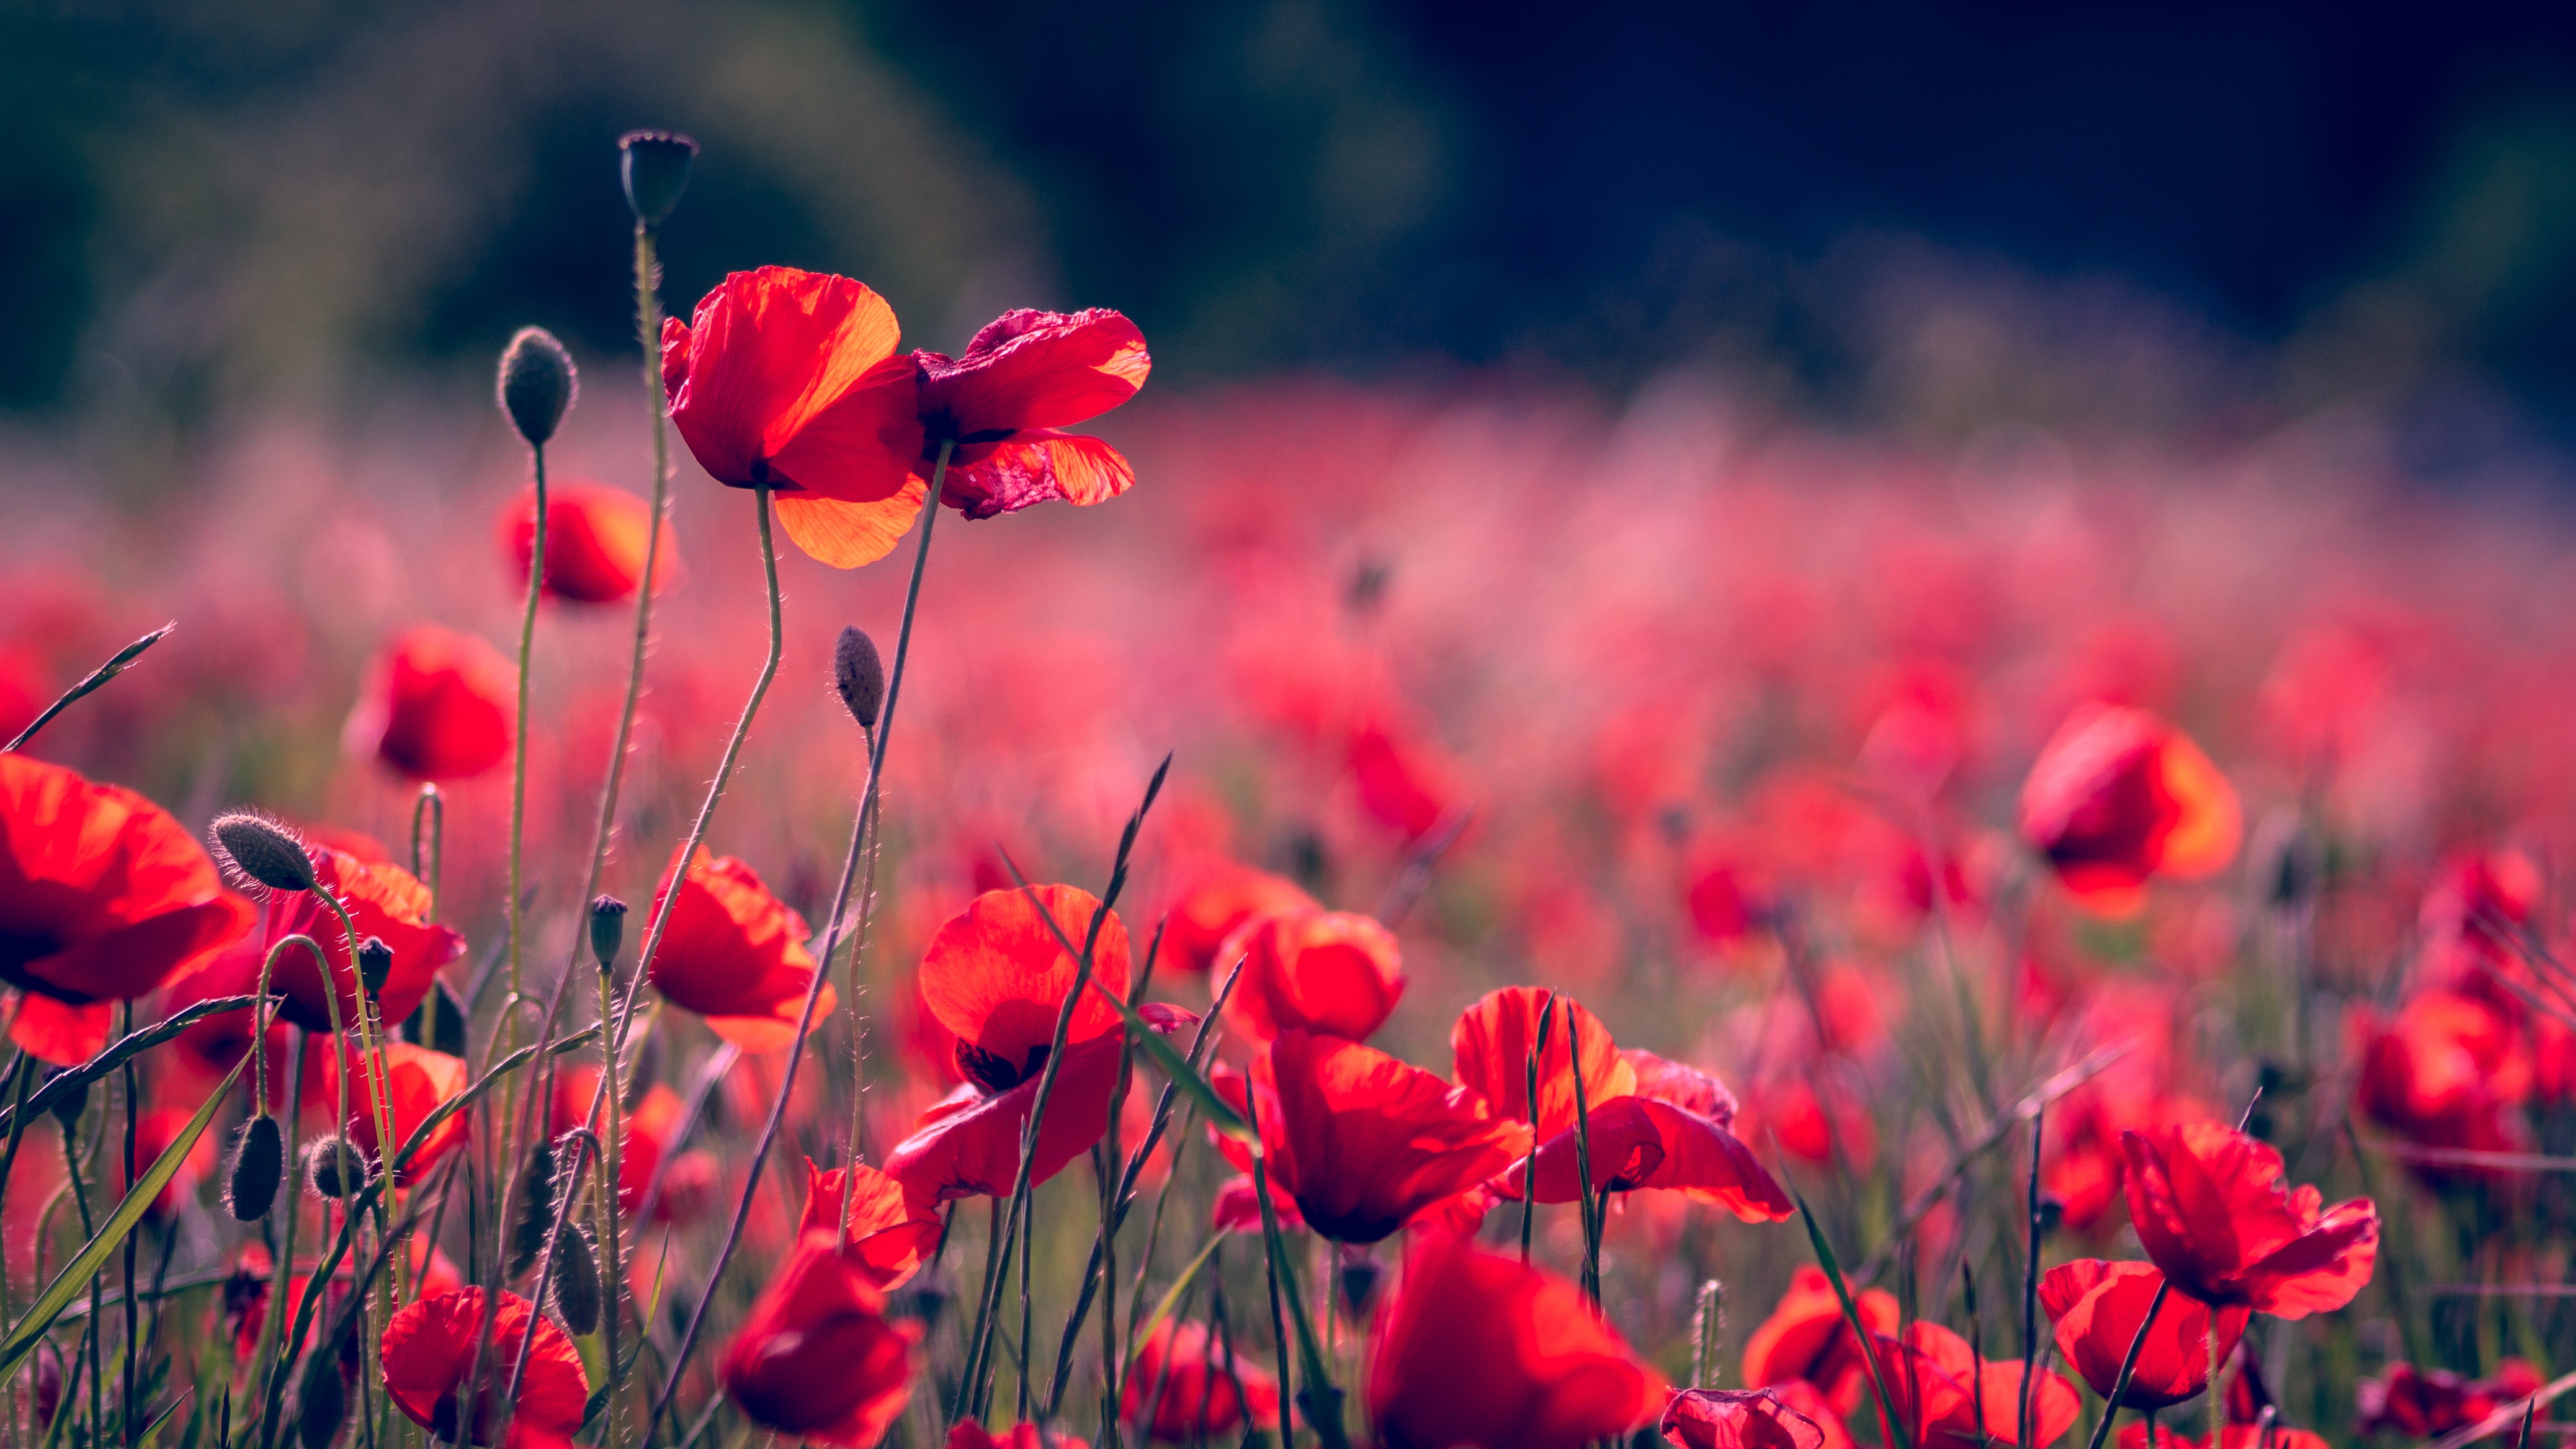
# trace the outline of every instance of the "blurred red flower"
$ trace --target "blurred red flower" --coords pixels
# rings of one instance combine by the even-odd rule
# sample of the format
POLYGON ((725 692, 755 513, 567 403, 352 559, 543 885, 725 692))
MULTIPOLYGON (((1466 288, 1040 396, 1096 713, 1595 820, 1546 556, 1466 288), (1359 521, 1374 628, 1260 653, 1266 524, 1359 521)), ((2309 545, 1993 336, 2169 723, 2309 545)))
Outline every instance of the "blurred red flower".
MULTIPOLYGON (((2274 1425, 2267 1429, 2254 1424, 2227 1423, 2220 1434, 2222 1449, 2333 1449, 2328 1440, 2313 1431, 2274 1425)), ((2209 1449, 2209 1435, 2193 1436, 2168 1427, 2160 1431, 2150 1447, 2145 1422, 2134 1422, 2121 1426, 2117 1436, 2118 1449, 2209 1449)))
MULTIPOLYGON (((1093 981, 1121 999, 1129 987, 1130 942, 1123 924, 1090 894, 1068 885, 984 892, 934 934, 918 974, 923 1003, 937 1021, 957 1036, 956 1061, 967 1079, 991 1093, 1004 1092, 1037 1074, 1052 1043, 1057 1019, 1080 974, 1080 960, 1065 951, 1056 931, 1078 946, 1086 940, 1097 916, 1099 928, 1093 951, 1093 981)), ((1065 1042, 1069 1048, 1118 1032, 1122 1019, 1096 989, 1086 987, 1072 1014, 1065 1042)))
POLYGON ((1729 1391, 1691 1390, 1673 1394, 1657 1427, 1664 1437, 1688 1449, 1825 1449, 1829 1442, 1828 1430, 1771 1389, 1729 1391))
MULTIPOLYGON (((624 1116, 620 1136, 618 1195, 620 1210, 629 1214, 637 1211, 663 1156, 670 1150, 670 1134, 677 1129, 682 1104, 676 1092, 657 1081, 644 1090, 641 1101, 624 1116)), ((558 1067, 549 1130, 558 1137, 583 1123, 597 1089, 601 1073, 595 1064, 558 1067)), ((587 1124, 597 1133, 604 1130, 605 1103, 600 1114, 590 1118, 587 1124)))
MULTIPOLYGON (((732 857, 715 857, 702 846, 675 895, 672 885, 679 863, 676 855, 656 892, 655 912, 670 898, 670 920, 649 971, 653 985, 670 1001, 703 1017, 717 1034, 747 1052, 774 1052, 791 1046, 817 966, 805 943, 811 933, 803 917, 773 895, 750 866, 732 857)), ((815 1003, 816 1020, 828 1020, 837 1002, 833 987, 826 982, 815 1003)))
MULTIPOLYGON (((1798 1381, 1814 1385, 1837 1416, 1847 1416, 1857 1407, 1868 1371, 1829 1279, 1819 1267, 1801 1266, 1773 1310, 1746 1341, 1742 1368, 1746 1383, 1762 1388, 1798 1381)), ((1868 1288, 1854 1295, 1861 1322, 1874 1334, 1893 1332, 1899 1324, 1899 1306, 1892 1293, 1868 1288)))
POLYGON ((1383 1449, 1568 1449, 1623 1434, 1656 1416, 1666 1386, 1595 1313, 1573 1284, 1457 1239, 1433 1239, 1412 1258, 1398 1293, 1381 1313, 1366 1378, 1366 1404, 1383 1449))
MULTIPOLYGON (((1295 1199, 1301 1216, 1317 1232, 1341 1243, 1372 1243, 1388 1237, 1425 1209, 1501 1172, 1529 1148, 1528 1128, 1493 1113, 1476 1093, 1361 1044, 1293 1029, 1283 1033, 1254 1062, 1250 1086, 1259 1093, 1260 1124, 1271 1190, 1295 1199)), ((1219 1073, 1216 1085, 1240 1108, 1246 1081, 1237 1074, 1219 1073)), ((1233 1139, 1220 1139, 1220 1148, 1237 1166, 1249 1170, 1249 1153, 1233 1139)))
POLYGON ((1088 1441, 1076 1436, 1058 1432, 1041 1434, 1036 1424, 1022 1421, 998 1436, 985 1429, 979 1420, 966 1419, 951 1427, 945 1449, 1089 1449, 1088 1441))
MULTIPOLYGON (((1880 1378, 1896 1419, 1909 1427, 1909 1441, 1919 1449, 1984 1449, 1991 1444, 2018 1445, 2018 1416, 2024 1365, 2017 1359, 1979 1359, 1965 1338, 1939 1325, 1918 1321, 1908 1325, 1903 1340, 1884 1333, 1874 1335, 1880 1378)), ((2031 1387, 2032 1444, 2054 1444, 2076 1422, 2082 1401, 2064 1377, 2043 1369, 2031 1387)))
MULTIPOLYGON (((2505 1151, 2526 1149, 2504 1114, 2530 1096, 2536 1075, 2534 1055, 2508 1016, 2484 999, 2447 991, 2419 991, 2390 1022, 2365 1006, 2355 1010, 2350 1031, 2360 1066, 2356 1097, 2365 1114, 2419 1145, 2453 1149, 2505 1151)), ((2417 1163, 2414 1170, 2435 1183, 2494 1174, 2458 1164, 2417 1163)))
MULTIPOLYGON (((624 491, 594 484, 569 482, 549 485, 547 505, 547 554, 543 590, 548 596, 574 603, 611 603, 631 597, 643 580, 653 529, 650 504, 624 491)), ((532 486, 505 508, 499 523, 501 545, 523 587, 529 576, 534 548, 535 492, 532 486)), ((661 594, 680 574, 673 530, 663 521, 654 593, 661 594)))
POLYGON ((344 734, 344 746, 354 755, 371 755, 410 779, 450 782, 480 774, 510 758, 514 742, 516 671, 510 661, 482 639, 425 623, 401 632, 370 664, 344 734))
MULTIPOLYGON (((184 1027, 170 1045, 170 1061, 179 1077, 198 1087, 212 1088, 251 1050, 258 1013, 241 1010, 211 1015, 184 1027)), ((261 960, 265 952, 265 933, 256 933, 229 946, 197 966, 171 979, 162 996, 164 1018, 173 1017, 199 1001, 254 994, 261 960)), ((266 1031, 266 1100, 272 1109, 283 1106, 290 1063, 289 1025, 272 1017, 266 1031)))
POLYGON ((2045 745, 2021 791, 2021 834, 2048 859, 2077 901, 2106 914, 2124 914, 2137 908, 2145 881, 2156 875, 2189 880, 2213 874, 2234 856, 2243 829, 2235 791, 2197 745, 2166 722, 2144 710, 2089 704, 2078 708, 2045 745))
POLYGON ((2380 1378, 2363 1381, 2357 1388, 2358 1432, 2366 1435, 2390 1430, 2411 1439, 2436 1438, 2481 1421, 2508 1404, 2537 1392, 2543 1384, 2538 1372, 2525 1360, 2506 1359, 2493 1379, 2472 1381, 2447 1370, 2423 1370, 2403 1361, 2392 1363, 2380 1378))
POLYGON ((942 1234, 942 1219, 934 1209, 912 1203, 898 1179, 864 1163, 827 1171, 807 1159, 808 1196, 799 1227, 800 1238, 819 1232, 828 1240, 842 1237, 845 1205, 849 1216, 843 1252, 879 1288, 891 1290, 908 1280, 934 1250, 942 1234), (855 1180, 856 1203, 845 1204, 845 1184, 855 1180))
POLYGON ((2172 1280, 2176 1291, 2212 1306, 2244 1306, 2288 1319, 2343 1307, 2369 1281, 2380 1235, 2376 1207, 2369 1199, 2353 1199, 2326 1211, 2314 1185, 2285 1189, 2281 1155, 2272 1147, 2220 1123, 2200 1122, 2143 1133, 2128 1130, 2121 1135, 2127 1163, 2126 1189, 2133 1225, 2149 1257, 2172 1280))
MULTIPOLYGON (((467 1377, 482 1347, 483 1289, 468 1287, 421 1298, 399 1309, 384 1327, 380 1357, 387 1394, 404 1414, 445 1440, 458 1441, 467 1377)), ((489 1445, 524 1337, 533 1331, 524 1378, 513 1411, 513 1422, 565 1437, 578 1430, 584 1419, 589 1388, 581 1359, 571 1340, 550 1320, 532 1313, 527 1300, 504 1290, 494 1311, 490 1349, 483 1355, 479 1398, 469 1442, 489 1445)))
POLYGON ((1254 1425, 1275 1424, 1279 1410, 1278 1380, 1227 1341, 1213 1343, 1206 1324, 1166 1319, 1138 1347, 1122 1387, 1120 1417, 1132 1427, 1142 1427, 1152 1438, 1171 1443, 1193 1443, 1232 1431, 1244 1423, 1247 1407, 1254 1425))
MULTIPOLYGON (((135 1163, 138 1174, 147 1173, 192 1119, 198 1103, 191 1102, 184 1106, 155 1106, 140 1112, 135 1125, 135 1163)), ((200 1134, 182 1160, 179 1170, 151 1202, 150 1213, 165 1217, 175 1211, 181 1201, 194 1195, 198 1187, 218 1165, 217 1132, 210 1130, 200 1134)), ((108 1154, 115 1190, 120 1198, 128 1190, 121 1149, 108 1154)))
MULTIPOLYGON (((1206 974, 1217 964, 1220 949, 1240 927, 1259 917, 1285 911, 1321 908, 1307 893, 1286 878, 1220 859, 1201 863, 1190 871, 1170 914, 1163 945, 1164 969, 1206 974)), ((1230 958, 1221 964, 1231 970, 1230 958)))
POLYGON ((1015 308, 983 327, 956 360, 935 352, 916 351, 923 450, 914 474, 925 481, 939 442, 956 441, 940 500, 971 518, 987 518, 1051 500, 1089 506, 1116 496, 1133 485, 1134 471, 1122 454, 1100 439, 1060 431, 1118 406, 1140 390, 1152 366, 1143 335, 1129 319, 1114 310, 1095 309, 1069 314, 1015 308))
POLYGON ((1307 909, 1269 915, 1250 920, 1229 939, 1219 954, 1245 957, 1244 971, 1224 1011, 1228 1026, 1252 1041, 1267 1041, 1292 1028, 1359 1041, 1374 1033, 1390 1017, 1406 986, 1396 937, 1376 920, 1360 914, 1307 909))
MULTIPOLYGON (((1217 1187, 1211 1207, 1211 1227, 1218 1231, 1258 1235, 1265 1231, 1254 1179, 1246 1172, 1228 1178, 1217 1187)), ((1273 1210, 1283 1232, 1303 1230, 1306 1226, 1293 1198, 1283 1194, 1273 1198, 1273 1210)))
MULTIPOLYGON (((373 1055, 359 1051, 354 1035, 341 1038, 354 1065, 349 1077, 347 1136, 373 1160, 380 1162, 402 1145, 437 1108, 462 1093, 470 1079, 466 1061, 405 1042, 384 1043, 386 1096, 395 1141, 389 1146, 379 1143, 372 1103, 377 1073, 373 1055)), ((462 1111, 443 1120, 396 1178, 398 1185, 412 1183, 448 1153, 466 1144, 468 1123, 462 1111)), ((322 1100, 335 1102, 339 1052, 326 1050, 320 1054, 322 1100)))
MULTIPOLYGON (((2039 1285, 2039 1301, 2055 1325, 2054 1340, 2066 1360, 2100 1396, 2108 1398, 2165 1276, 2150 1264, 2081 1259, 2049 1269, 2039 1285)), ((2148 1412, 2188 1400, 2206 1389, 2214 1357, 2210 1343, 2213 1309, 2178 1294, 2169 1294, 2141 1346, 2120 1406, 2148 1412)), ((2250 1310, 2240 1306, 2216 1310, 2217 1359, 2232 1351, 2250 1319, 2250 1310)))
POLYGON ((137 999, 218 952, 248 928, 253 912, 226 890, 207 850, 169 814, 131 790, 92 783, 68 769, 16 754, 0 755, 0 979, 21 992, 10 1039, 40 1058, 63 1066, 85 1062, 105 1046, 111 1027, 111 1001, 137 999))
POLYGON ((719 1376, 726 1392, 753 1422, 772 1432, 850 1449, 866 1449, 880 1441, 907 1404, 918 1325, 887 1320, 884 1296, 858 1265, 836 1251, 828 1233, 803 1238, 749 1312, 720 1359, 719 1376))
MULTIPOLYGON (((408 1017, 432 989, 439 972, 465 954, 467 942, 455 929, 428 921, 433 902, 429 889, 407 871, 390 863, 370 863, 326 846, 307 844, 307 854, 319 883, 348 911, 361 945, 372 936, 393 950, 392 967, 378 996, 383 1020, 395 1024, 408 1017)), ((311 892, 275 894, 266 905, 262 930, 242 949, 214 959, 203 970, 222 974, 223 984, 242 993, 254 992, 265 951, 292 934, 305 934, 320 946, 329 966, 329 986, 310 952, 298 947, 280 954, 270 972, 270 989, 286 998, 277 1011, 283 1019, 309 1032, 331 1031, 334 1006, 325 990, 337 995, 337 1019, 344 1031, 356 1029, 360 984, 349 960, 348 932, 337 913, 311 892)))
POLYGON ((834 567, 855 567, 882 557, 913 524, 924 492, 907 477, 922 445, 914 362, 894 355, 900 329, 890 305, 863 284, 848 278, 775 266, 730 274, 700 301, 690 323, 666 318, 661 341, 671 420, 702 467, 720 484, 774 489, 778 522, 806 553, 834 567))

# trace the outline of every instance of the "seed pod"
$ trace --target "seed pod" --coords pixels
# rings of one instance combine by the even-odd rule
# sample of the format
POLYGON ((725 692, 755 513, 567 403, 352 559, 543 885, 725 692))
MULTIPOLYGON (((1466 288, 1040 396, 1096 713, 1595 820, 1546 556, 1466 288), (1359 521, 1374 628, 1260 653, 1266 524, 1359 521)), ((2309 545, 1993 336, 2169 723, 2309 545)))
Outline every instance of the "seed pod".
POLYGON ((554 1214, 556 1165, 554 1148, 550 1140, 533 1144, 520 1179, 519 1192, 520 1208, 512 1233, 508 1277, 516 1278, 528 1272, 542 1252, 546 1235, 551 1230, 554 1214))
POLYGON ((380 937, 369 935, 361 943, 357 959, 360 980, 370 996, 380 992, 389 978, 393 962, 393 950, 380 937))
POLYGON ((337 1201, 363 1190, 370 1176, 366 1157, 354 1144, 336 1134, 317 1139, 303 1151, 303 1168, 309 1190, 318 1198, 337 1201))
POLYGON ((241 1131, 223 1195, 227 1209, 236 1221, 252 1222, 265 1216, 274 1202, 283 1174, 283 1142, 278 1120, 264 1113, 253 1118, 241 1131))
POLYGON ((302 841, 283 826, 252 812, 233 812, 216 818, 211 828, 217 861, 239 880, 283 892, 311 891, 318 888, 314 867, 302 841))
POLYGON ((345 1421, 347 1404, 337 1354, 317 1348, 308 1357, 300 1380, 297 1437, 304 1449, 326 1449, 337 1436, 345 1421))
POLYGON ((565 1327, 577 1336, 585 1336, 598 1330, 602 1304, 602 1285, 594 1241, 583 1225, 568 1222, 556 1246, 552 1269, 552 1288, 558 1313, 565 1327))
POLYGON ((620 137, 622 182, 631 210, 639 222, 648 227, 658 226, 678 204, 690 180, 698 144, 690 137, 674 132, 637 129, 620 137))
POLYGON ((834 652, 835 685, 847 709, 864 730, 874 730, 885 694, 886 678, 882 658, 870 635, 855 626, 845 626, 839 635, 834 652))
POLYGON ((612 895, 602 894, 591 903, 589 918, 589 939, 598 968, 604 973, 611 969, 622 946, 624 924, 629 908, 626 903, 612 895))
POLYGON ((498 382, 498 401, 518 432, 533 447, 549 442, 578 393, 577 372, 567 350, 551 333, 540 327, 525 327, 515 334, 501 358, 498 382))

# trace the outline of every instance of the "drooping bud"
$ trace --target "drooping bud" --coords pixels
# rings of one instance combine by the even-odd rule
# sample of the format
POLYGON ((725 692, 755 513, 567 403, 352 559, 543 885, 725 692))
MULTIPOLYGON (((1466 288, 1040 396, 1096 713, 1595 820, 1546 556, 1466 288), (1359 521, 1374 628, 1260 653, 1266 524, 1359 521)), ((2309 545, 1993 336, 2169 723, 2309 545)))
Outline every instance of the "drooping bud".
POLYGON ((240 1135, 223 1194, 225 1206, 235 1221, 252 1222, 265 1216, 274 1202, 283 1172, 283 1143, 278 1119, 262 1113, 246 1124, 240 1135))
POLYGON ((282 892, 312 891, 319 887, 312 862, 301 840, 283 826, 255 813, 244 811, 217 816, 210 831, 218 864, 228 867, 237 880, 282 892))
POLYGON ((355 1194, 365 1188, 369 1175, 366 1158, 356 1146, 337 1134, 318 1138, 303 1151, 303 1167, 309 1190, 318 1198, 336 1201, 355 1194))
POLYGON ((516 1278, 529 1271, 543 1250, 546 1235, 551 1231, 554 1214, 556 1162, 553 1142, 542 1140, 531 1147, 519 1184, 520 1211, 511 1233, 508 1276, 516 1278))
POLYGON ((870 635, 855 626, 845 626, 837 639, 834 655, 835 685, 846 707, 863 729, 874 731, 883 702, 886 682, 883 660, 870 635))
POLYGON ((603 894, 591 903, 589 918, 589 939, 597 966, 603 974, 611 970, 622 946, 624 924, 629 908, 625 902, 612 895, 603 894))
POLYGON ((635 130, 620 137, 622 183, 633 214, 646 227, 658 226, 676 207, 688 185, 698 147, 693 139, 681 133, 652 130, 635 130))
POLYGON ((587 1229, 577 1223, 567 1223, 556 1246, 551 1275, 554 1300, 564 1326, 577 1336, 585 1336, 597 1330, 602 1306, 602 1284, 596 1257, 596 1247, 587 1229))
POLYGON ((298 1442, 305 1449, 326 1449, 338 1435, 346 1417, 346 1391, 340 1374, 339 1353, 316 1350, 309 1355, 300 1383, 298 1413, 296 1423, 298 1442))
POLYGON ((89 1079, 65 1072, 58 1075, 56 1081, 63 1077, 73 1078, 68 1084, 58 1088, 49 1105, 50 1111, 64 1129, 69 1130, 77 1126, 85 1111, 90 1089, 89 1079))
POLYGON ((551 439, 577 395, 577 372, 567 350, 548 330, 533 326, 523 328, 511 339, 501 359, 498 383, 498 401, 522 437, 532 446, 541 446, 551 439))
POLYGON ((380 992, 389 978, 393 962, 393 950, 380 937, 369 935, 360 944, 357 962, 361 982, 370 995, 380 992))

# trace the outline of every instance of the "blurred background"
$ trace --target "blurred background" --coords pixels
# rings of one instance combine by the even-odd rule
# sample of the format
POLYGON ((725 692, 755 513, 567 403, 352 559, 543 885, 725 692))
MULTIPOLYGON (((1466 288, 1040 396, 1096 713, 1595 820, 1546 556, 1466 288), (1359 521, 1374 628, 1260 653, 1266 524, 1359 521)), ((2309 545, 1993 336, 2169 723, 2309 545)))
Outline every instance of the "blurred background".
POLYGON ((2394 422, 2413 473, 2546 467, 2576 413, 2576 15, 2542 3, 2391 6, 2132 4, 1462 6, 1429 0, 1152 0, 1126 5, 464 0, 435 7, 131 0, 9 6, 0 23, 0 419, 23 434, 71 440, 98 485, 147 495, 188 472, 191 448, 245 407, 362 411, 399 389, 483 389, 492 353, 517 323, 544 322, 589 357, 633 351, 612 138, 638 124, 688 129, 708 147, 690 202, 666 239, 671 298, 682 307, 727 270, 776 261, 861 275, 891 297, 916 345, 953 347, 1006 300, 1122 307, 1154 340, 1159 388, 1310 368, 1370 381, 1499 365, 1620 398, 1675 367, 1710 372, 1736 396, 1810 419, 1958 438, 1995 421, 2240 434, 2348 402, 2394 422))

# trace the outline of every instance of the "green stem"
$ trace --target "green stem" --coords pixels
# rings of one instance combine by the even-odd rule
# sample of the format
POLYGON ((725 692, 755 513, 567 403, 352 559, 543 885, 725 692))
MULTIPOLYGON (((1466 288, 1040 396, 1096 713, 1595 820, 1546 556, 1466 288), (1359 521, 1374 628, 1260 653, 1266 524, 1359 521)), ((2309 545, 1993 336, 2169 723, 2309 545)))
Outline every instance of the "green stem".
MULTIPOLYGON (((520 995, 522 983, 522 946, 524 925, 523 858, 527 758, 531 716, 531 667, 534 637, 546 562, 548 507, 544 444, 533 443, 535 510, 530 569, 519 642, 510 834, 508 847, 507 960, 509 993, 513 1001, 520 995)), ((515 1034, 516 1010, 509 1016, 515 1034)))

